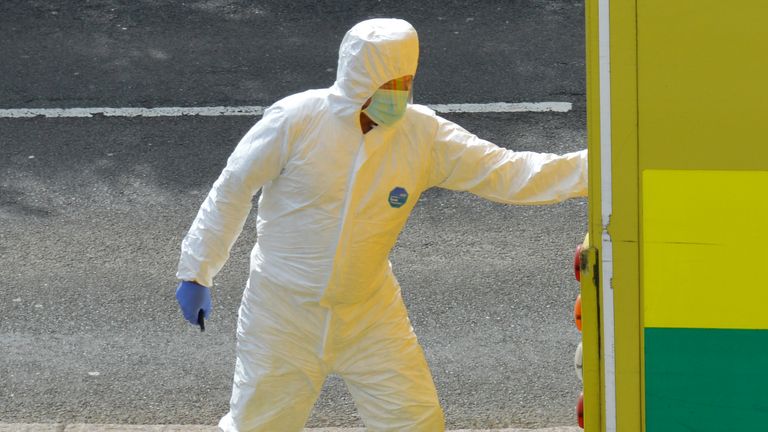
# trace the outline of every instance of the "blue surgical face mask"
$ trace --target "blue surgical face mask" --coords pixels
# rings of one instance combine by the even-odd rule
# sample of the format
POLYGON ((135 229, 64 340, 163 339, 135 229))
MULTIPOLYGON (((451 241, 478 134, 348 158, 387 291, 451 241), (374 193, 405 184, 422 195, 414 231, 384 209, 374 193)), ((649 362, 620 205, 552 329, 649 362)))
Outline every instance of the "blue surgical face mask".
POLYGON ((392 125, 402 118, 405 113, 407 105, 410 99, 411 90, 401 90, 379 89, 372 95, 370 105, 363 110, 376 124, 388 126, 392 125))

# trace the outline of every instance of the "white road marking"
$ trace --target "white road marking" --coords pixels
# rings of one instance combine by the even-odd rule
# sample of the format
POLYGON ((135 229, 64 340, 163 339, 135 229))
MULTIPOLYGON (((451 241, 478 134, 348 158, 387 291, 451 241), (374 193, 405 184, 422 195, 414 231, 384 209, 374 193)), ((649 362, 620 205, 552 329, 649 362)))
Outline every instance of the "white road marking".
POLYGON ((476 103, 453 104, 432 104, 426 105, 435 111, 443 113, 505 113, 528 112, 569 112, 572 108, 572 104, 568 102, 529 102, 511 103, 498 102, 494 103, 474 104, 476 103))
MULTIPOLYGON (((99 116, 110 117, 168 117, 191 116, 261 116, 266 107, 260 106, 209 106, 207 107, 163 107, 147 108, 125 107, 120 108, 104 107, 78 108, 32 108, 0 109, 0 118, 32 118, 36 117, 55 118, 86 118, 99 116)), ((572 108, 572 104, 568 102, 526 102, 514 103, 497 102, 493 103, 437 104, 426 105, 439 113, 508 113, 531 112, 569 112, 572 108)))
MULTIPOLYGON (((0 432, 128 432, 215 432, 219 430, 216 426, 204 425, 133 425, 111 424, 66 424, 60 423, 52 424, 0 423, 0 432)), ((580 427, 554 427, 541 429, 468 429, 454 430, 448 432, 581 432, 580 427)), ((303 432, 365 432, 364 428, 308 428, 303 432)))

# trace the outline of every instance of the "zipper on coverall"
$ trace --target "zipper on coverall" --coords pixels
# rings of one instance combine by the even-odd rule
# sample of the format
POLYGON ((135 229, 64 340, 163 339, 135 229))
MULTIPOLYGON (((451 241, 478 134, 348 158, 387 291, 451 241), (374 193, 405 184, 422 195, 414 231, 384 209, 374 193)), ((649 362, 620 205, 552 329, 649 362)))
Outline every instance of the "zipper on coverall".
MULTIPOLYGON (((351 204, 355 178, 359 170, 362 166, 366 158, 365 145, 365 134, 360 138, 360 142, 348 180, 345 194, 341 220, 339 228, 332 266, 335 267, 336 259, 336 254, 342 239, 349 209, 351 204)), ((327 349, 331 342, 331 327, 333 312, 332 305, 324 304, 324 300, 321 297, 320 305, 329 309, 326 313, 322 340, 319 347, 318 356, 324 363, 329 364, 331 360, 331 354, 327 349)), ((323 295, 324 297, 333 278, 334 272, 333 267, 323 295)))

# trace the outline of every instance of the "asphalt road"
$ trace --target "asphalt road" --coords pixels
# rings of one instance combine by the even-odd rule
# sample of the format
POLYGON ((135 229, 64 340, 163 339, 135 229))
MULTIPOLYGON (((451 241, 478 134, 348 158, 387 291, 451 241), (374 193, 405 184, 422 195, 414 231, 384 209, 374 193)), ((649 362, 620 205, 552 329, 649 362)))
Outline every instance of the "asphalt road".
MULTIPOLYGON (((216 284, 214 314, 204 335, 182 321, 173 297, 179 243, 210 186, 239 138, 258 119, 246 117, 175 117, 170 118, 0 119, 0 409, 0 422, 37 422, 214 424, 226 411, 234 363, 234 329, 238 304, 247 273, 247 255, 255 240, 254 216, 250 218, 216 284)), ((288 94, 333 83, 338 45, 347 28, 368 17, 391 16, 408 19, 420 33, 421 57, 414 99, 423 103, 571 101, 575 108, 569 113, 458 114, 445 116, 480 136, 510 149, 560 153, 585 148, 583 3, 579 1, 307 1, 303 2, 212 0, 208 1, 60 2, 38 0, 0 2, 0 108, 130 107, 267 105, 288 94)), ((450 428, 539 427, 574 424, 573 406, 580 389, 571 360, 579 337, 570 318, 578 287, 571 273, 572 252, 586 230, 586 199, 549 206, 502 206, 467 194, 435 189, 424 194, 391 256, 417 334, 428 357, 450 428)), ((360 426, 354 405, 340 378, 330 377, 307 426, 360 426)))

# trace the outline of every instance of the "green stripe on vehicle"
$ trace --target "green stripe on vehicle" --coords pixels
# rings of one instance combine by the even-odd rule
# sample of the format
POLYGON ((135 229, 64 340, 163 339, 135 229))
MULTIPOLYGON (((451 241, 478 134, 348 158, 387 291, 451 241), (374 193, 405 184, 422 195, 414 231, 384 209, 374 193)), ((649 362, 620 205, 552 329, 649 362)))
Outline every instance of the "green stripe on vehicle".
POLYGON ((755 431, 768 430, 768 330, 698 329, 670 328, 645 328, 646 432, 695 432, 755 431))

